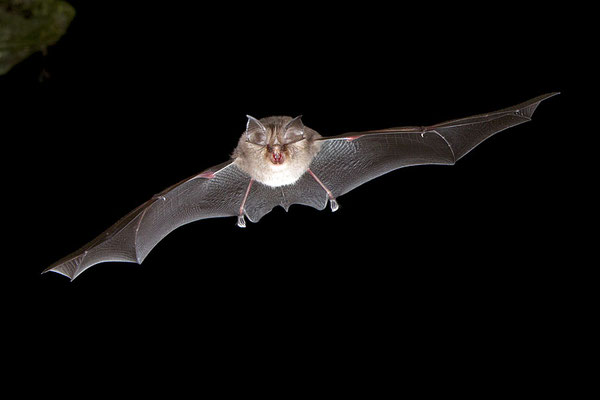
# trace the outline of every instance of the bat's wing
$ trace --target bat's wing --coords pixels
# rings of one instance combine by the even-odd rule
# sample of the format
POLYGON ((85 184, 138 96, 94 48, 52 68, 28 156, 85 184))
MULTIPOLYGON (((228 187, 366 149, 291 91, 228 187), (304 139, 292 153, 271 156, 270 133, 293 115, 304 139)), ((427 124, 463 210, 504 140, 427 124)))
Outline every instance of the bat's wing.
POLYGON ((432 164, 452 165, 479 144, 496 133, 513 126, 529 121, 540 102, 559 93, 549 93, 535 98, 518 105, 494 112, 463 118, 425 127, 404 127, 354 133, 321 138, 324 144, 309 168, 329 192, 329 199, 342 195, 368 181, 398 168, 417 165, 432 164))
POLYGON ((156 195, 121 219, 111 227, 80 249, 55 263, 43 272, 52 271, 65 275, 73 279, 89 267, 98 263, 109 261, 117 261, 141 263, 155 245, 168 234, 178 227, 200 219, 238 215, 250 178, 229 161, 209 169, 177 184, 156 195))

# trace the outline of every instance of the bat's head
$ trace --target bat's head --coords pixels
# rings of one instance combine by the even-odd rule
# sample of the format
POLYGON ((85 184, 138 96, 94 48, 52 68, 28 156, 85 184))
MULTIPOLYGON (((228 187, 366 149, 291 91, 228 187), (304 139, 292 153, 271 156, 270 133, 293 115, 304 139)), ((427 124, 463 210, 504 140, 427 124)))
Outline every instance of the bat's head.
POLYGON ((255 179, 270 186, 278 186, 294 183, 307 169, 318 148, 313 139, 320 136, 315 132, 304 126, 299 115, 295 118, 280 116, 258 119, 248 116, 246 128, 234 153, 237 164, 255 179))
POLYGON ((247 142, 263 148, 263 157, 268 161, 275 165, 282 165, 294 156, 295 145, 304 139, 304 126, 299 116, 295 118, 285 117, 269 117, 258 120, 248 115, 248 120, 245 133, 247 142))

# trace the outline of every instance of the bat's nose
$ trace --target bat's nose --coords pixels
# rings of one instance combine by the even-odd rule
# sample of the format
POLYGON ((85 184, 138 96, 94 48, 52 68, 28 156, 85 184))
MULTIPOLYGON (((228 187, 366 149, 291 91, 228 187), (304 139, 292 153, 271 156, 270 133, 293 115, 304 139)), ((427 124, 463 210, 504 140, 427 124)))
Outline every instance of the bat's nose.
POLYGON ((267 151, 271 154, 271 158, 272 162, 276 164, 279 164, 283 163, 284 159, 281 146, 279 145, 271 145, 267 146, 267 151))
POLYGON ((281 146, 277 145, 269 145, 268 147, 267 145, 267 150, 270 154, 271 161, 275 164, 279 164, 283 163, 284 159, 284 158, 283 154, 281 150, 281 146))

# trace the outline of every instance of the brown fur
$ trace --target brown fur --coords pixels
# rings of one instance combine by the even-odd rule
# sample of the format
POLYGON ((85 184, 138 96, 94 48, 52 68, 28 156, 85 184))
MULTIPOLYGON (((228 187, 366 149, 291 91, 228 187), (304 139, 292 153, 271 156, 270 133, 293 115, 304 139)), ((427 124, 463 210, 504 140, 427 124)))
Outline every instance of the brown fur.
POLYGON ((320 143, 314 140, 322 136, 311 129, 304 126, 304 139, 297 142, 284 145, 280 145, 285 125, 293 119, 289 117, 283 116, 279 117, 269 117, 259 120, 267 130, 268 144, 272 146, 279 145, 284 157, 283 164, 274 164, 271 160, 271 155, 267 150, 267 146, 262 146, 249 142, 244 131, 232 156, 236 165, 254 179, 266 185, 275 187, 293 184, 307 171, 312 160, 320 148, 320 143))

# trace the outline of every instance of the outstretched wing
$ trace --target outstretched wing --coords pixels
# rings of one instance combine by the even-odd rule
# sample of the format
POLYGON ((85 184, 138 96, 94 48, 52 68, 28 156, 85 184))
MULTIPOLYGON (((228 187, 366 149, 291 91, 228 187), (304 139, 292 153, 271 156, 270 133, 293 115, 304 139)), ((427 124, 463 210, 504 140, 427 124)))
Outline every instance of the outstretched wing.
POLYGON ((310 168, 315 175, 331 193, 333 198, 342 195, 368 181, 398 168, 416 165, 433 164, 452 165, 484 140, 505 129, 529 121, 540 102, 559 93, 550 93, 535 98, 515 106, 494 112, 450 121, 430 126, 418 127, 404 127, 346 134, 332 137, 322 137, 322 148, 313 161, 310 168))
POLYGON ((43 272, 53 271, 74 279, 86 269, 98 263, 109 261, 117 261, 141 263, 156 244, 175 229, 185 224, 202 219, 237 215, 250 178, 229 161, 209 169, 166 189, 132 211, 85 246, 55 263, 43 272))

